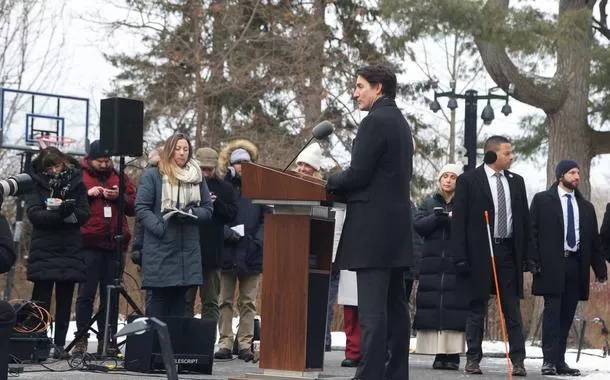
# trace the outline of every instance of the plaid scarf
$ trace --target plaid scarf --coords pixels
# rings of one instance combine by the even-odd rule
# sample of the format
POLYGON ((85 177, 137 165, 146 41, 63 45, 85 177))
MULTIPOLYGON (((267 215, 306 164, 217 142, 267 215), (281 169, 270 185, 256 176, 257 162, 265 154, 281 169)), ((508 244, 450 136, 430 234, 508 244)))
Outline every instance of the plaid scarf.
POLYGON ((44 177, 48 178, 48 182, 50 190, 50 197, 55 198, 66 199, 66 194, 70 191, 71 187, 71 183, 73 175, 73 171, 71 168, 67 168, 59 173, 55 174, 50 171, 44 171, 44 177))

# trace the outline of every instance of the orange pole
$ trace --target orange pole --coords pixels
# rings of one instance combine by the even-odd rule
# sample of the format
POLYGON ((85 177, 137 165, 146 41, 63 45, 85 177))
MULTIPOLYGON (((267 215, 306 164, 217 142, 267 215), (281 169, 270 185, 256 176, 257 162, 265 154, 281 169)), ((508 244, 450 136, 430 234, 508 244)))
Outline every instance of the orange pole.
POLYGON ((495 287, 497 299, 498 308, 500 312, 500 317, 506 356, 508 368, 509 379, 513 380, 512 379, 512 373, 511 362, 509 356, 509 351, 507 339, 507 335, 504 316, 503 310, 502 308, 500 294, 498 280, 496 267, 493 246, 491 236, 490 228, 489 217, 488 211, 485 211, 485 215, 486 225, 491 255, 492 267, 494 277, 495 287))

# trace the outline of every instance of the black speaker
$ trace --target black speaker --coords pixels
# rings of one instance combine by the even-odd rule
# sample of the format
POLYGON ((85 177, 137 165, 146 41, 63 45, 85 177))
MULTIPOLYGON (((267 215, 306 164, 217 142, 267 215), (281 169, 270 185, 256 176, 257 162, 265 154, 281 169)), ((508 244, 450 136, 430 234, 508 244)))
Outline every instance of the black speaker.
MULTIPOLYGON (((212 374, 214 346, 216 335, 216 321, 195 318, 179 317, 161 317, 160 319, 168 325, 175 363, 179 372, 187 371, 208 374, 212 374)), ((127 337, 125 356, 125 368, 131 371, 148 373, 157 370, 163 370, 164 366, 162 358, 161 349, 156 331, 149 331, 139 335, 132 335, 127 337)), ((139 316, 133 316, 128 319, 129 324, 139 316)))
POLYGON ((116 97, 116 98, 101 99, 100 120, 100 145, 103 151, 109 156, 129 156, 134 157, 143 155, 143 118, 144 106, 142 101, 116 97))

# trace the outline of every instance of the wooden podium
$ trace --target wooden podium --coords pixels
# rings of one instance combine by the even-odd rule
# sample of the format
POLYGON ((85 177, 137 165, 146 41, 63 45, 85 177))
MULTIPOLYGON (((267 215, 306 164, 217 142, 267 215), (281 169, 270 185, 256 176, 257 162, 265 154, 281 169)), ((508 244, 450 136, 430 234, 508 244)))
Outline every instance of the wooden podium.
POLYGON ((292 172, 284 173, 279 170, 255 164, 242 164, 242 195, 256 202, 273 206, 273 212, 265 215, 264 226, 263 276, 261 298, 261 338, 259 367, 263 369, 263 373, 244 375, 248 379, 316 379, 323 368, 328 294, 330 279, 334 231, 334 213, 330 207, 344 207, 340 200, 326 193, 323 181, 292 172))

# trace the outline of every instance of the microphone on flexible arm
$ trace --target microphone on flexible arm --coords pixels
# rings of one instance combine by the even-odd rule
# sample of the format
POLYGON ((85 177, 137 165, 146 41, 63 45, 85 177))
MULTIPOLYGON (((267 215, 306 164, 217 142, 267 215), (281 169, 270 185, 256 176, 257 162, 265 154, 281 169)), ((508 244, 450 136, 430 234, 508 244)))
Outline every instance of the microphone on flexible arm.
POLYGON ((334 128, 333 124, 326 120, 324 120, 312 128, 312 136, 296 155, 294 157, 290 162, 281 172, 285 172, 292 164, 296 160, 299 155, 309 144, 314 138, 317 140, 321 140, 327 137, 334 132, 334 128))

